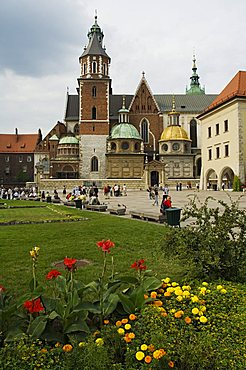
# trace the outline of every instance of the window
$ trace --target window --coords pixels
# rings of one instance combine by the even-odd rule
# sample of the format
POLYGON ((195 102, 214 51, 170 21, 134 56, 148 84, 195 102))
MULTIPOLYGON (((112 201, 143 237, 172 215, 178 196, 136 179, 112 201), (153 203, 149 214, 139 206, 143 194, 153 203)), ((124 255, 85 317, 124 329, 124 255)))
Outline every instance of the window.
POLYGON ((135 151, 139 151, 140 149, 140 144, 139 143, 135 143, 134 147, 135 151))
POLYGON ((94 62, 92 64, 92 73, 96 73, 97 71, 97 64, 98 63, 94 62))
POLYGON ((8 175, 10 174, 10 167, 6 167, 5 170, 5 174, 8 175))
POLYGON ((216 135, 219 135, 219 123, 217 123, 216 126, 216 135))
POLYGON ((19 162, 22 162, 23 160, 23 156, 21 154, 19 157, 19 162))
POLYGON ((106 64, 104 62, 103 67, 103 75, 107 75, 106 71, 107 69, 106 68, 106 64))
POLYGON ((79 125, 77 124, 75 124, 74 129, 74 133, 75 135, 79 135, 79 125))
POLYGON ((216 157, 217 159, 220 158, 220 148, 218 147, 216 147, 216 157))
POLYGON ((197 147, 197 123, 195 119, 192 119, 190 122, 190 139, 192 140, 191 145, 193 147, 197 147))
POLYGON ((32 157, 28 155, 27 158, 27 162, 32 162, 32 157))
POLYGON ((208 138, 211 138, 211 127, 208 127, 208 138))
POLYGON ((92 97, 96 97, 97 91, 96 86, 93 86, 92 89, 92 97))
POLYGON ((179 143, 175 143, 172 145, 172 149, 175 151, 179 150, 180 148, 180 144, 179 143))
POLYGON ((111 150, 114 150, 112 151, 116 150, 116 143, 112 142, 111 145, 111 150))
POLYGON ((143 120, 141 124, 141 136, 143 140, 144 143, 148 143, 149 141, 149 131, 148 122, 145 120, 143 120))
POLYGON ((97 117, 97 111, 95 105, 92 109, 92 119, 96 119, 97 117))
POLYGON ((225 120, 224 123, 224 132, 228 132, 229 131, 228 120, 225 120))
POLYGON ((98 159, 95 155, 93 158, 92 156, 91 163, 91 172, 98 172, 98 159))
POLYGON ((225 157, 228 157, 229 155, 229 146, 227 143, 225 146, 225 157))
POLYGON ((22 168, 23 173, 26 173, 27 171, 27 166, 23 166, 23 170, 22 168))
POLYGON ((10 160, 9 156, 5 156, 5 162, 9 162, 9 158, 10 160))
POLYGON ((123 150, 127 150, 129 147, 129 143, 125 141, 123 142, 122 143, 121 147, 123 150))
POLYGON ((83 74, 86 74, 86 69, 87 71, 86 64, 87 63, 84 63, 83 66, 83 74))
POLYGON ((167 151, 168 149, 168 145, 167 144, 163 144, 162 147, 163 151, 167 151))
POLYGON ((209 149, 208 152, 208 160, 211 160, 212 158, 212 149, 209 149))

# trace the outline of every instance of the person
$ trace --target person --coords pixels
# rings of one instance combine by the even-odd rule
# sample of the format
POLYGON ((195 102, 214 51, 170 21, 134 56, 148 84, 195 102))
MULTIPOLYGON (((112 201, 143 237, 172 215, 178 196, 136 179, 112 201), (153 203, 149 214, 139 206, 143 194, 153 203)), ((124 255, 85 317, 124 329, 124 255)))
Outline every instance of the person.
POLYGON ((160 212, 164 214, 166 209, 170 208, 172 207, 171 198, 170 196, 163 196, 163 198, 161 206, 160 212))
POLYGON ((222 185, 222 189, 224 192, 225 188, 225 183, 223 181, 222 185))
POLYGON ((123 193, 124 194, 122 195, 127 196, 127 191, 126 184, 123 184, 123 189, 122 187, 123 193))
POLYGON ((196 188, 198 192, 199 190, 199 183, 196 183, 196 188))
POLYGON ((66 185, 64 185, 63 188, 63 195, 66 195, 66 185))
POLYGON ((179 185, 180 184, 176 183, 176 191, 180 190, 179 189, 179 185))
POLYGON ((157 184, 154 188, 154 200, 153 207, 154 205, 158 206, 158 189, 157 184))

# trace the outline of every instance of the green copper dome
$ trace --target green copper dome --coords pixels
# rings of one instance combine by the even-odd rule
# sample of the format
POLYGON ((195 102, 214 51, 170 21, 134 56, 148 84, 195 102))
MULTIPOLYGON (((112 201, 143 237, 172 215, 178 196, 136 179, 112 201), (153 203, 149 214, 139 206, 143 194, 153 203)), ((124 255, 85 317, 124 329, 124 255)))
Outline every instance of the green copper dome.
POLYGON ((71 136, 66 136, 62 138, 61 138, 59 142, 59 146, 61 144, 79 144, 79 142, 75 137, 71 136))
POLYGON ((54 135, 52 135, 49 139, 49 141, 59 141, 59 139, 55 133, 54 135))
POLYGON ((112 129, 110 139, 135 139, 142 140, 138 131, 132 124, 128 123, 122 123, 115 125, 112 129))

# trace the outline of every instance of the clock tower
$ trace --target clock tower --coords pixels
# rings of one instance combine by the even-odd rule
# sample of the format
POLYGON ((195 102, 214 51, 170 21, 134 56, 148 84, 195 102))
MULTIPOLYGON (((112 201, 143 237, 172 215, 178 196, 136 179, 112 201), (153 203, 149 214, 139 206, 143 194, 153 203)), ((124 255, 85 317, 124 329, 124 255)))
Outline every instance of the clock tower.
POLYGON ((85 178, 98 179, 106 177, 106 140, 109 134, 109 96, 111 93, 111 80, 109 76, 110 57, 107 54, 103 42, 104 35, 97 22, 97 16, 95 16, 95 21, 88 34, 88 43, 79 59, 80 67, 80 76, 78 80, 79 86, 79 115, 80 151, 81 155, 80 162, 80 177, 85 178))

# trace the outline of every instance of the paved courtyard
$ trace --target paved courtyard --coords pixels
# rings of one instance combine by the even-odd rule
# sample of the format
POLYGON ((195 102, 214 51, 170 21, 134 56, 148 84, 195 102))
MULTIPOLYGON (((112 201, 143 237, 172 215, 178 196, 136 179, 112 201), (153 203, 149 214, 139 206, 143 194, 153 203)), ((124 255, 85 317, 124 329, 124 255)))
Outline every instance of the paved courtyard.
MULTIPOLYGON (((113 197, 108 198, 110 199, 105 199, 102 189, 99 192, 99 197, 100 203, 104 203, 108 205, 108 209, 111 206, 116 207, 119 205, 126 205, 126 217, 130 217, 130 211, 149 212, 157 214, 161 213, 160 212, 160 204, 162 197, 162 191, 159 191, 159 206, 153 206, 154 201, 149 199, 149 192, 142 190, 131 190, 127 191, 127 196, 113 197)), ((170 189, 169 195, 171 196, 172 200, 172 206, 177 207, 183 209, 186 204, 188 203, 190 198, 197 196, 199 200, 202 204, 209 195, 217 200, 221 200, 230 205, 230 197, 235 202, 240 196, 239 205, 240 209, 246 209, 246 193, 242 193, 227 191, 205 191, 189 190, 185 189, 181 191, 176 191, 176 189, 170 189)), ((217 201, 209 200, 209 206, 213 207, 217 207, 218 205, 217 201)), ((59 195, 61 196, 62 191, 59 191, 59 195)))

